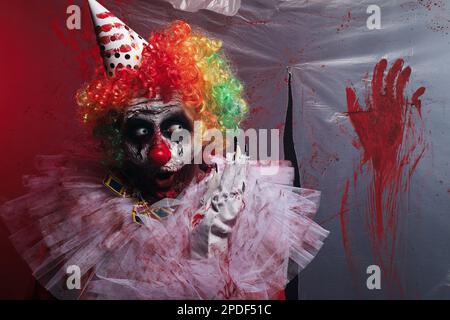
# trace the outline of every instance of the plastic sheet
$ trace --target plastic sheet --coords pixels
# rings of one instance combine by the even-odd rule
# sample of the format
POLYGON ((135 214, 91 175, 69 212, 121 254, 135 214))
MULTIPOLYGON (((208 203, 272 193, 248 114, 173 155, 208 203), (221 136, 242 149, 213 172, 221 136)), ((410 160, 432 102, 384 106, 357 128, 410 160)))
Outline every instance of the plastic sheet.
MULTIPOLYGON (((222 40, 239 76, 245 82, 251 113, 245 127, 284 129, 288 98, 288 72, 292 74, 293 133, 302 186, 317 188, 323 192, 320 212, 317 221, 330 230, 331 234, 320 254, 300 276, 299 297, 303 299, 320 298, 443 298, 445 294, 445 280, 450 267, 449 238, 450 218, 448 210, 450 202, 449 183, 448 105, 450 97, 447 82, 450 72, 448 54, 450 47, 448 15, 450 10, 444 1, 376 1, 381 11, 381 30, 370 30, 367 26, 369 1, 324 0, 308 1, 280 1, 261 0, 243 2, 237 14, 229 16, 203 10, 193 13, 174 9, 170 4, 162 2, 134 1, 127 9, 131 18, 130 24, 142 35, 174 19, 183 19, 222 40), (424 128, 421 136, 428 146, 419 159, 417 153, 413 155, 409 164, 401 173, 401 189, 393 195, 398 208, 391 212, 396 223, 394 228, 386 227, 384 236, 393 239, 381 270, 381 290, 368 290, 367 283, 367 266, 379 264, 370 227, 370 186, 373 181, 373 171, 368 163, 360 165, 362 154, 357 135, 347 112, 346 87, 352 86, 364 107, 364 97, 376 63, 386 57, 389 69, 399 57, 413 69, 405 94, 409 98, 418 87, 425 86, 426 91, 422 98, 422 120, 415 115, 414 121, 416 128, 424 128)), ((188 1, 169 1, 175 6, 191 11, 205 7, 227 14, 234 10, 224 11, 223 2, 195 1, 195 6, 190 6, 188 1)))
POLYGON ((170 0, 169 2, 173 4, 176 9, 178 9, 191 12, 195 12, 202 9, 210 10, 218 13, 226 15, 231 16, 235 15, 239 9, 241 4, 241 0, 210 0, 206 1, 184 0, 170 0))
MULTIPOLYGON (((103 4, 143 37, 176 19, 182 19, 223 41, 225 49, 246 89, 247 99, 251 108, 245 128, 279 128, 286 143, 285 153, 289 158, 295 150, 301 185, 322 191, 320 210, 315 220, 331 232, 319 254, 299 276, 299 299, 450 298, 449 276, 450 272, 450 175, 449 115, 450 93, 448 89, 450 40, 450 4, 444 0, 399 0, 395 1, 329 0, 182 1, 142 0, 112 1, 104 0, 103 4), (426 87, 422 96, 421 119, 415 109, 406 129, 414 129, 415 135, 405 134, 404 145, 417 138, 421 139, 398 175, 399 186, 393 194, 387 187, 383 200, 383 214, 392 213, 378 239, 370 223, 374 221, 373 198, 374 169, 369 160, 361 166, 364 150, 357 132, 348 112, 346 89, 352 87, 362 107, 366 105, 365 97, 372 82, 374 66, 384 57, 389 70, 400 57, 411 67, 411 78, 404 91, 410 99, 417 88, 426 87), (381 264, 377 252, 382 252, 381 290, 367 288, 367 267, 381 264), (381 30, 367 29, 368 7, 375 4, 381 9, 381 30), (286 123, 288 101, 292 102, 292 133, 286 123), (395 246, 379 246, 387 240, 395 237, 395 246), (384 205, 390 196, 396 207, 384 205), (292 95, 289 100, 289 82, 292 95)), ((5 9, 6 42, 13 53, 5 66, 4 86, 2 93, 1 144, 5 155, 0 166, 3 183, 0 192, 0 202, 20 195, 21 175, 31 173, 35 155, 58 153, 58 144, 71 145, 82 129, 75 112, 73 93, 93 75, 93 53, 99 58, 87 1, 54 1, 11 2, 5 9), (82 30, 67 30, 67 6, 74 4, 82 8, 82 30)), ((0 295, 18 296, 33 283, 26 276, 28 270, 13 253, 5 232, 0 232, 5 264, 0 275, 3 288, 0 295)), ((376 127, 368 133, 384 133, 376 127)), ((392 143, 386 141, 386 151, 392 143)), ((393 120, 387 115, 383 120, 393 120)))

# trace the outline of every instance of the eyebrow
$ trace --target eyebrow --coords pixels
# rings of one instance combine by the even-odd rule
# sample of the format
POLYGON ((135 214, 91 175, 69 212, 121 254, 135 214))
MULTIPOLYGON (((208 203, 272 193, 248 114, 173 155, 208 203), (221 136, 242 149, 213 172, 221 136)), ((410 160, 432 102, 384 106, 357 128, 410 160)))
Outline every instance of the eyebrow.
POLYGON ((131 109, 126 112, 128 118, 136 115, 136 113, 145 114, 153 114, 151 115, 161 114, 170 110, 167 109, 173 107, 178 107, 182 108, 183 107, 178 104, 172 104, 174 103, 150 107, 147 103, 141 103, 128 107, 131 109), (144 106, 140 109, 139 107, 140 105, 144 106))
POLYGON ((163 102, 163 100, 161 99, 145 99, 147 100, 143 100, 131 105, 128 106, 131 107, 137 106, 142 104, 146 104, 150 102, 163 102))
POLYGON ((178 107, 178 105, 174 104, 169 104, 167 105, 160 106, 154 107, 152 107, 148 109, 136 110, 142 113, 157 114, 159 114, 168 111, 167 108, 174 107, 178 107))

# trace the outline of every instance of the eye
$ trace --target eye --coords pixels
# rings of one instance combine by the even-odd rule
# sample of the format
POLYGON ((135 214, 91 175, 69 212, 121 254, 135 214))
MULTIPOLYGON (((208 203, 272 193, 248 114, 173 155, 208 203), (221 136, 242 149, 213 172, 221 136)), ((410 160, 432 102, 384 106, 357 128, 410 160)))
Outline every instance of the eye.
POLYGON ((146 121, 139 119, 133 119, 127 123, 126 129, 126 133, 129 139, 133 141, 140 142, 142 142, 150 139, 153 133, 152 127, 151 124, 146 121))
POLYGON ((151 132, 149 128, 145 127, 137 127, 132 130, 130 135, 131 139, 136 141, 143 142, 151 139, 151 132))
POLYGON ((170 139, 175 132, 182 130, 186 130, 190 132, 192 132, 192 126, 189 119, 183 114, 185 113, 176 113, 178 114, 173 114, 164 120, 160 126, 161 131, 165 137, 169 138, 170 139))
POLYGON ((174 122, 173 122, 168 124, 162 130, 164 136, 170 139, 171 137, 172 139, 173 134, 180 130, 186 129, 182 123, 174 122))
POLYGON ((170 126, 167 130, 167 131, 169 134, 173 134, 175 132, 179 130, 182 130, 183 128, 184 127, 180 124, 174 124, 170 126))
POLYGON ((148 129, 148 128, 143 127, 141 128, 137 128, 134 133, 134 136, 138 138, 142 138, 148 136, 150 133, 148 129))

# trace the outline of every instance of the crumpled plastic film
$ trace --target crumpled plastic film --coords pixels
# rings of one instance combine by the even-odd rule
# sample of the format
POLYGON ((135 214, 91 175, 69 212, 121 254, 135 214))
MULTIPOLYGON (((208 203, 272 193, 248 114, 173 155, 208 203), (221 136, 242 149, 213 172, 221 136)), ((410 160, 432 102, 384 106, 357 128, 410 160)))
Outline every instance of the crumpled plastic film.
POLYGON ((186 0, 170 0, 169 2, 177 9, 191 12, 195 12, 202 9, 210 10, 224 15, 231 16, 235 15, 238 11, 241 4, 241 0, 210 0, 206 1, 186 0))
POLYGON ((160 1, 133 1, 128 4, 110 4, 113 12, 118 5, 128 12, 129 25, 141 35, 145 35, 175 19, 182 19, 223 41, 225 50, 236 69, 238 76, 245 84, 250 113, 246 128, 277 128, 284 131, 288 98, 288 72, 292 74, 293 127, 295 147, 302 187, 311 187, 322 191, 320 211, 315 220, 331 232, 320 253, 299 276, 299 299, 402 298, 445 298, 448 293, 447 275, 450 270, 450 216, 448 210, 450 199, 448 124, 450 92, 447 88, 450 71, 449 54, 450 50, 449 21, 450 5, 443 1, 359 1, 351 0, 279 1, 265 0, 242 2, 238 12, 239 1, 230 1, 232 7, 226 8, 223 1, 160 1), (410 97, 417 88, 423 86, 427 89, 422 97, 422 120, 415 118, 416 124, 424 127, 423 136, 428 146, 411 172, 411 165, 403 173, 405 179, 410 179, 408 186, 399 190, 395 215, 399 227, 395 231, 396 239, 395 252, 389 252, 389 265, 396 270, 395 275, 387 268, 381 268, 381 289, 368 289, 368 266, 379 264, 370 241, 372 234, 368 226, 372 172, 367 164, 361 166, 362 151, 357 146, 358 137, 347 113, 346 87, 352 86, 364 108, 365 104, 366 85, 370 85, 374 67, 382 58, 387 58, 389 69, 399 57, 413 70, 404 94, 410 97), (371 30, 367 27, 368 7, 374 3, 381 9, 381 30, 371 30), (347 199, 342 199, 347 189, 347 199))

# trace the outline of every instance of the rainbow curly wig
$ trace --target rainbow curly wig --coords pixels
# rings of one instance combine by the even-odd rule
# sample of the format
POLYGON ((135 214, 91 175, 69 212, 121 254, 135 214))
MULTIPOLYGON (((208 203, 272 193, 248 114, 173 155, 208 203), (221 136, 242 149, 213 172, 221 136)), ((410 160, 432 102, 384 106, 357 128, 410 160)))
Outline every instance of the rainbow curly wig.
POLYGON ((90 82, 77 93, 77 100, 83 120, 87 122, 94 122, 112 110, 119 110, 127 106, 133 98, 142 97, 154 98, 158 96, 167 102, 172 99, 175 95, 180 98, 186 111, 191 115, 194 120, 201 120, 204 128, 237 129, 247 113, 247 105, 243 97, 243 85, 234 75, 227 60, 221 52, 222 45, 221 41, 209 38, 202 34, 192 31, 190 25, 182 21, 176 21, 163 30, 150 34, 149 45, 143 49, 141 66, 137 69, 125 68, 116 71, 115 75, 109 77, 103 68, 99 68, 96 79, 90 82))

